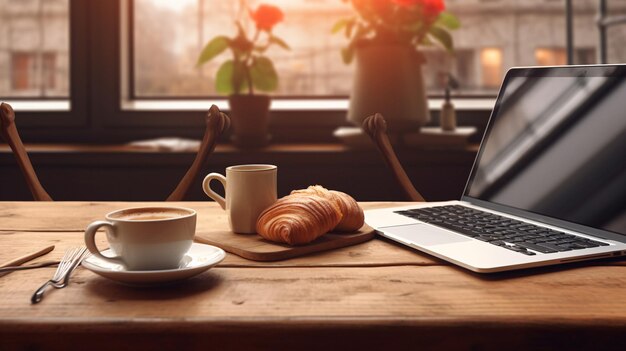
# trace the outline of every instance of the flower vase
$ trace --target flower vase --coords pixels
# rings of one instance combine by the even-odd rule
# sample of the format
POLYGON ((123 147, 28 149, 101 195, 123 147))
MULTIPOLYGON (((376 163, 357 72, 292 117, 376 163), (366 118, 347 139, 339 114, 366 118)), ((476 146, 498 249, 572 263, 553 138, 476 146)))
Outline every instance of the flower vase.
POLYGON ((431 118, 422 75, 423 58, 411 45, 393 44, 385 45, 364 43, 357 46, 355 54, 356 66, 347 120, 360 127, 364 119, 373 114, 380 113, 385 117, 389 133, 396 134, 418 131, 420 127, 429 122, 431 118))
POLYGON ((270 97, 266 95, 231 95, 228 99, 230 110, 230 114, 233 131, 231 139, 236 146, 242 148, 259 148, 267 145, 271 137, 268 132, 269 119, 270 97))

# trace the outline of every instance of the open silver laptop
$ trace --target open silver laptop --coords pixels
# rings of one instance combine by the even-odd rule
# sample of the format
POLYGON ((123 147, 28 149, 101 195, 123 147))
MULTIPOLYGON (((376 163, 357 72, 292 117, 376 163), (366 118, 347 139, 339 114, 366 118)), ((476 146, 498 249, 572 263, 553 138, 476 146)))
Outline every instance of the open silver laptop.
POLYGON ((474 271, 486 273, 615 256, 626 255, 626 65, 512 68, 506 74, 461 200, 387 209, 366 211, 366 222, 385 237, 474 271))

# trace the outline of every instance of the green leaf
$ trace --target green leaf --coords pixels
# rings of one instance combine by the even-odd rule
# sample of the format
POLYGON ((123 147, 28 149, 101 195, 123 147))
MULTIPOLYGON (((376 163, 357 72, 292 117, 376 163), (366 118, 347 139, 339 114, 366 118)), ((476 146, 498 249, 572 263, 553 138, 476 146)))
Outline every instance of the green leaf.
POLYGON ((275 90, 278 86, 278 76, 273 64, 271 60, 265 56, 255 57, 250 68, 250 73, 254 87, 259 90, 264 91, 271 91, 275 90))
POLYGON ((278 37, 272 35, 269 39, 270 43, 272 43, 277 45, 286 50, 290 50, 290 48, 288 44, 283 40, 278 37))
POLYGON ((450 34, 446 30, 436 26, 430 28, 429 34, 443 46, 449 53, 454 54, 453 47, 453 40, 450 34))
POLYGON ((341 53, 342 59, 345 64, 349 64, 352 62, 354 55, 354 50, 355 52, 353 45, 348 45, 350 46, 341 49, 341 53))
POLYGON ((350 42, 347 47, 341 49, 341 54, 344 64, 350 64, 353 60, 355 52, 355 48, 358 42, 362 39, 366 37, 371 30, 372 32, 372 27, 360 25, 361 24, 355 24, 356 30, 350 42))
POLYGON ((230 39, 225 36, 217 36, 207 43, 203 49, 195 66, 199 66, 209 61, 220 54, 227 49, 230 43, 230 39))
POLYGON ((448 12, 442 12, 439 16, 435 25, 436 26, 444 27, 452 30, 460 28, 460 22, 456 16, 448 12))
POLYGON ((434 44, 430 38, 429 36, 424 36, 422 39, 421 43, 417 44, 420 45, 429 46, 433 46, 434 44))
POLYGON ((335 34, 339 32, 345 28, 351 20, 351 19, 344 18, 336 22, 333 26, 330 33, 335 34))
POLYGON ((232 60, 228 60, 220 66, 216 74, 216 91, 221 94, 227 95, 234 94, 240 94, 244 87, 243 85, 245 77, 245 66, 240 62, 236 62, 232 60))
POLYGON ((232 94, 234 91, 233 82, 234 64, 233 60, 228 60, 221 65, 218 70, 216 74, 216 91, 221 94, 228 95, 232 94))

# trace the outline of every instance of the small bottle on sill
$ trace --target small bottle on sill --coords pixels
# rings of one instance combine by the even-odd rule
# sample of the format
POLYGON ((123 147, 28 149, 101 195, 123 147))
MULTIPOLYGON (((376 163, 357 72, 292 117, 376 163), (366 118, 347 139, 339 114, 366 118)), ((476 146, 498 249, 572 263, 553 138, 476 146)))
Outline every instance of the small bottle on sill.
POLYGON ((449 73, 446 78, 445 91, 445 98, 441 108, 440 115, 440 126, 443 131, 454 131, 457 126, 457 122, 455 110, 454 106, 451 102, 450 95, 451 88, 457 86, 458 83, 456 81, 449 73))

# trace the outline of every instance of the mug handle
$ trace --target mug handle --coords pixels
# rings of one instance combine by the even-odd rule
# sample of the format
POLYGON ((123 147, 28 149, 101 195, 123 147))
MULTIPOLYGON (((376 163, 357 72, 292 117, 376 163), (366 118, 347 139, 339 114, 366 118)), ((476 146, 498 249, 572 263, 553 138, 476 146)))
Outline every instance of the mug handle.
POLYGON ((224 210, 225 208, 225 198, 213 191, 210 186, 210 182, 215 179, 221 182, 226 192, 227 182, 226 178, 222 175, 218 173, 211 173, 205 177, 202 184, 202 187, 207 196, 208 196, 218 203, 224 210))
POLYGON ((91 253, 95 256, 105 261, 121 265, 126 269, 126 265, 123 261, 120 256, 111 257, 107 257, 101 254, 100 250, 97 247, 95 241, 95 236, 97 232, 101 227, 105 227, 109 234, 115 237, 117 235, 114 224, 106 221, 95 221, 86 227, 84 238, 86 246, 91 253))

